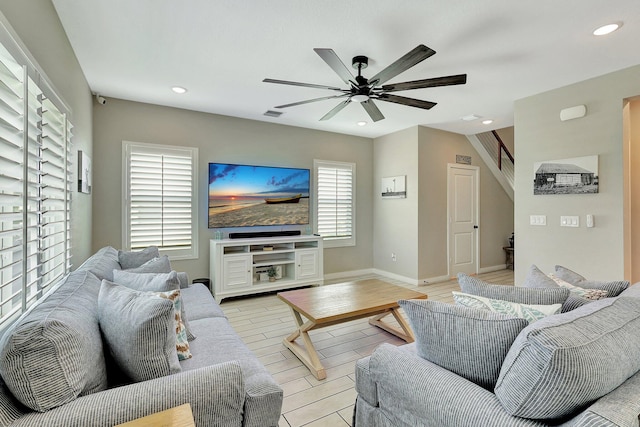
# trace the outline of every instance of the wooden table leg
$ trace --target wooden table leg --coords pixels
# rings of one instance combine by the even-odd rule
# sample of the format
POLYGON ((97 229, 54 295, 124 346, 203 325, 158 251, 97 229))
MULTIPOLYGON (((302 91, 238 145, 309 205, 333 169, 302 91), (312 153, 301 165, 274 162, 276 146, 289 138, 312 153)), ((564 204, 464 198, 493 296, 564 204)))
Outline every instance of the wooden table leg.
POLYGON ((298 326, 297 330, 283 340, 283 344, 297 356, 309 369, 314 376, 319 380, 326 379, 326 374, 325 369, 321 363, 318 355, 307 332, 312 329, 317 325, 311 321, 303 322, 301 315, 296 311, 290 307, 296 322, 298 326), (304 348, 295 341, 300 336, 304 343, 304 348))
POLYGON ((402 339, 408 343, 414 342, 414 338, 413 333, 409 325, 399 312, 397 308, 391 308, 390 310, 377 315, 369 320, 370 324, 378 327, 402 339), (388 315, 392 314, 399 324, 402 330, 399 329, 381 320, 388 315))

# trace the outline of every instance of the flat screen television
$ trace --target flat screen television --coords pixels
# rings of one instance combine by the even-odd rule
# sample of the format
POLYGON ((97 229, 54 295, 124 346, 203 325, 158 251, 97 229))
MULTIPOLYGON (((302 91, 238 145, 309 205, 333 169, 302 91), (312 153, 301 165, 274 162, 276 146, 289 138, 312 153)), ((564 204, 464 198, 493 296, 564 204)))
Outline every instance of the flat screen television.
POLYGON ((310 212, 309 196, 310 192, 310 169, 216 163, 209 163, 208 208, 208 228, 225 228, 267 226, 300 225, 309 224, 310 212))

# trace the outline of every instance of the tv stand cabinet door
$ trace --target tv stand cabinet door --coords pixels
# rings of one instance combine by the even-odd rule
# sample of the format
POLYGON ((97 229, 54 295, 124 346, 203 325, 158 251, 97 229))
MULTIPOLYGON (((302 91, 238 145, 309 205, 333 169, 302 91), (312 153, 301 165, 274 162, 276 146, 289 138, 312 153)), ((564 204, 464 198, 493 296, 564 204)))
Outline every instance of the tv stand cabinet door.
POLYGON ((223 260, 223 276, 222 281, 223 291, 235 291, 243 289, 250 289, 252 285, 252 259, 251 255, 235 255, 231 256, 225 256, 223 260))
POLYGON ((320 278, 319 263, 319 249, 305 249, 296 251, 296 263, 297 269, 296 280, 310 280, 320 278))

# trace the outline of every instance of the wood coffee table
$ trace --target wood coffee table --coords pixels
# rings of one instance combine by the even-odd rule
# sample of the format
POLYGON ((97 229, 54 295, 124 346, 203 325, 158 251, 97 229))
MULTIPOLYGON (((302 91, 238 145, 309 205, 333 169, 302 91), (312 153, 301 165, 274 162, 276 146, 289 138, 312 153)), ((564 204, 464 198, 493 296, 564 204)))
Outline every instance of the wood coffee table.
POLYGON ((374 316, 369 323, 385 330, 409 342, 414 342, 414 337, 410 327, 398 311, 398 299, 426 299, 428 295, 402 287, 390 284, 377 279, 364 280, 281 292, 277 294, 279 298, 289 305, 298 326, 294 332, 283 340, 283 344, 293 352, 309 369, 317 379, 326 379, 326 372, 307 332, 312 330, 366 317, 374 316), (390 314, 394 316, 402 330, 383 322, 382 318, 390 314), (304 348, 296 342, 296 338, 302 338, 304 348), (308 320, 303 323, 302 315, 308 320))

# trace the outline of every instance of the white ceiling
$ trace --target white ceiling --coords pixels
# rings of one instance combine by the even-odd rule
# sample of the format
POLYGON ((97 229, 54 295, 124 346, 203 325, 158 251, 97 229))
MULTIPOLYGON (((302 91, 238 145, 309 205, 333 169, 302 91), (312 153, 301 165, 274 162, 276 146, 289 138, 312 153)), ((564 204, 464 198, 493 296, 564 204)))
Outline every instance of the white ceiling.
POLYGON ((548 0, 526 1, 502 0, 325 0, 321 1, 283 0, 134 0, 52 0, 92 91, 110 97, 373 138, 420 124, 466 135, 513 125, 513 105, 515 100, 640 63, 640 0, 548 0), (421 43, 438 53, 393 79, 389 83, 467 73, 467 85, 403 91, 396 94, 439 103, 429 111, 385 102, 376 102, 386 119, 373 123, 361 106, 353 102, 329 121, 318 120, 340 101, 328 100, 283 109, 280 118, 267 117, 262 114, 278 105, 336 94, 327 90, 263 83, 264 77, 339 87, 346 86, 312 48, 331 48, 351 70, 351 57, 364 54, 370 58, 364 77, 370 77, 421 43), (616 21, 625 22, 620 31, 598 38, 590 34, 597 26, 616 21), (494 120, 493 125, 482 125, 480 120, 465 122, 460 118, 472 114, 494 120), (180 96, 169 89, 176 84, 189 90, 180 96), (355 125, 362 119, 370 123, 363 127, 355 125))

